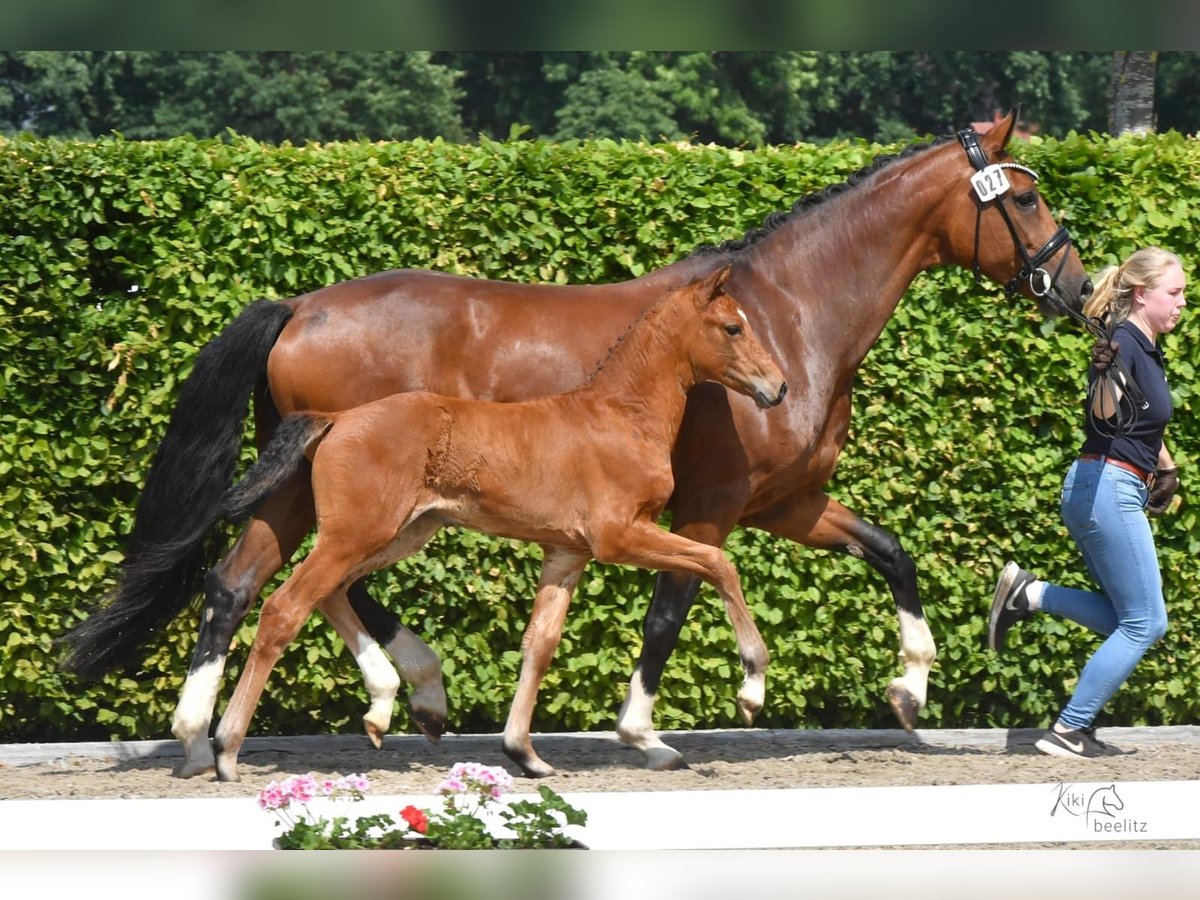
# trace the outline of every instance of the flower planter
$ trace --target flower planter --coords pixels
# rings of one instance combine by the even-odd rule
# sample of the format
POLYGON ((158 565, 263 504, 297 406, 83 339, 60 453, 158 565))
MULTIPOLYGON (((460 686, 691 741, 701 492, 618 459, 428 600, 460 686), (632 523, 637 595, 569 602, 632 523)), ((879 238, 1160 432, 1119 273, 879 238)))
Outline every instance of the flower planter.
POLYGON ((356 817, 345 815, 313 816, 307 804, 322 796, 332 801, 362 801, 371 781, 361 774, 319 781, 313 774, 286 777, 282 782, 271 782, 258 794, 258 807, 278 815, 277 823, 288 827, 271 845, 276 849, 434 849, 589 849, 581 842, 562 833, 564 825, 586 825, 587 815, 544 785, 538 787, 539 800, 520 800, 504 805, 493 806, 512 786, 512 778, 505 769, 473 763, 457 763, 437 788, 445 808, 432 812, 409 804, 399 811, 399 820, 386 813, 356 817), (511 835, 497 839, 489 821, 511 835))

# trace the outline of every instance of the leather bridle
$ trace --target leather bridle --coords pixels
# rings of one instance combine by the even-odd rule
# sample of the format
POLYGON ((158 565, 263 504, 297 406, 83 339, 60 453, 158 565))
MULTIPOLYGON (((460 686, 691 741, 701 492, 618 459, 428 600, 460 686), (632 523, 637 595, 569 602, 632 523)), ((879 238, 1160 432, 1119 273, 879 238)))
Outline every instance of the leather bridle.
MULTIPOLYGON (((1062 298, 1057 287, 1057 280, 1065 265, 1071 240, 1068 230, 1061 225, 1032 257, 1022 242, 1003 199, 1003 191, 984 201, 976 192, 977 216, 972 270, 977 284, 982 280, 979 259, 980 229, 983 210, 994 205, 1005 221, 1023 265, 1007 283, 1005 289, 1007 296, 1014 296, 1026 280, 1034 296, 1049 300, 1057 310, 1076 320, 1096 337, 1111 341, 1111 334, 1105 323, 1097 318, 1090 318, 1071 308, 1062 298), (1052 276, 1043 268, 1044 264, 1060 250, 1065 251, 1052 276)), ((1123 359, 1117 355, 1108 370, 1090 381, 1087 394, 1086 408, 1098 431, 1118 436, 1127 433, 1136 424, 1139 412, 1148 406, 1137 383, 1131 378, 1123 359), (1107 392, 1113 399, 1116 410, 1111 420, 1099 420, 1092 416, 1092 401, 1096 391, 1107 392), (1121 400, 1129 399, 1129 412, 1125 410, 1121 400), (1116 379, 1120 379, 1120 388, 1118 392, 1116 379)), ((988 162, 987 155, 979 143, 979 134, 970 128, 958 132, 957 136, 975 172, 982 172, 991 166, 1023 172, 1036 182, 1039 178, 1033 170, 1012 162, 993 164, 988 162)))
MULTIPOLYGON (((1006 284, 1006 294, 1011 297, 1021 289, 1022 283, 1028 282, 1031 291, 1036 297, 1048 299, 1063 312, 1092 328, 1085 318, 1067 305, 1057 290, 1057 279, 1065 265, 1068 255, 1065 251, 1052 276, 1042 267, 1051 257, 1071 244, 1070 233, 1061 225, 1037 252, 1031 256, 1019 236, 1010 214, 1000 196, 985 202, 977 199, 977 215, 974 252, 972 267, 976 282, 980 282, 981 267, 979 261, 980 226, 984 209, 992 205, 998 210, 1005 222, 1022 261, 1022 266, 1006 284)), ((969 128, 959 132, 957 136, 972 166, 978 173, 989 167, 987 155, 979 143, 977 132, 969 128)), ((1036 182, 1039 178, 1034 171, 1024 166, 1010 162, 995 164, 997 168, 1020 171, 1036 182)))

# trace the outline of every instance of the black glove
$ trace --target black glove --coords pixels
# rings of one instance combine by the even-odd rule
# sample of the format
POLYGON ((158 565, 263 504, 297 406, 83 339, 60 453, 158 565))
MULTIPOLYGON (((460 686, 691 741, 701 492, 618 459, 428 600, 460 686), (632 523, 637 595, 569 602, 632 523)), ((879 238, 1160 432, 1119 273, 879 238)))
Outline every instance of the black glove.
POLYGON ((1145 510, 1148 515, 1156 517, 1161 516, 1167 511, 1179 487, 1178 471, 1177 467, 1158 469, 1154 484, 1149 493, 1148 500, 1145 510))
POLYGON ((1097 375, 1107 370, 1111 364, 1119 348, 1118 344, 1103 336, 1099 336, 1092 348, 1091 362, 1097 375))

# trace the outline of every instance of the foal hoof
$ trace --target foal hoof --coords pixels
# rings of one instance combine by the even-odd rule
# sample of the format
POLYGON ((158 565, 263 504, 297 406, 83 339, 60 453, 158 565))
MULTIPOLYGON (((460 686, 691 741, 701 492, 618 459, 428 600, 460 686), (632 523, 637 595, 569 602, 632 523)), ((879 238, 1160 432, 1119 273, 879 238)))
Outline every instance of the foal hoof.
POLYGON ((205 774, 210 774, 215 772, 215 762, 211 761, 206 763, 195 763, 185 759, 174 767, 172 773, 173 777, 182 778, 189 778, 205 774))
POLYGON ((686 762, 682 754, 670 747, 665 746, 649 748, 643 751, 645 759, 645 768, 652 771, 670 771, 686 768, 686 762))
POLYGON ((382 749, 383 743, 383 738, 387 732, 386 728, 382 729, 375 723, 371 721, 368 717, 364 717, 364 724, 365 732, 371 743, 376 750, 382 749))
POLYGON ((895 715, 904 729, 909 733, 914 730, 921 707, 920 701, 901 683, 892 683, 887 690, 887 697, 895 715))
POLYGON ((520 768, 524 776, 535 779, 547 777, 555 774, 556 770, 541 759, 531 747, 523 747, 501 745, 506 756, 520 768))

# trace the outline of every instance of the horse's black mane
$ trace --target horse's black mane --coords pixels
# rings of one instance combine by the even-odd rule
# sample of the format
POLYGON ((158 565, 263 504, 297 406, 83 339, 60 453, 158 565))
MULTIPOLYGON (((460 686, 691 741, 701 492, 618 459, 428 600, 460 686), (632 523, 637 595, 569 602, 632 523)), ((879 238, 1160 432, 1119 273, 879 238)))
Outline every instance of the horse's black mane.
POLYGON ((766 216, 761 226, 748 230, 742 238, 725 241, 719 244, 703 244, 692 250, 691 257, 714 255, 742 250, 759 242, 779 228, 793 216, 820 204, 832 197, 852 188, 892 163, 929 150, 956 138, 954 134, 939 136, 935 141, 912 144, 896 154, 878 156, 867 166, 854 173, 844 182, 832 185, 802 197, 793 204, 790 210, 772 212, 766 216))

